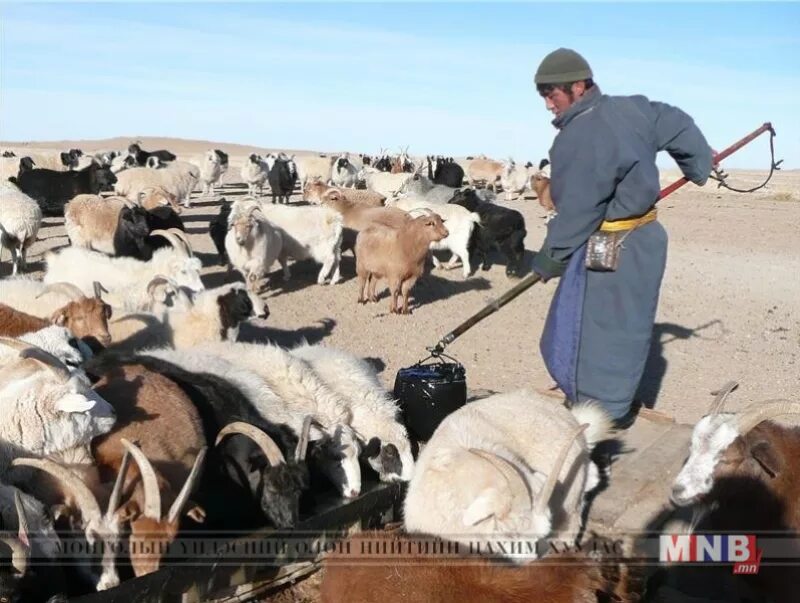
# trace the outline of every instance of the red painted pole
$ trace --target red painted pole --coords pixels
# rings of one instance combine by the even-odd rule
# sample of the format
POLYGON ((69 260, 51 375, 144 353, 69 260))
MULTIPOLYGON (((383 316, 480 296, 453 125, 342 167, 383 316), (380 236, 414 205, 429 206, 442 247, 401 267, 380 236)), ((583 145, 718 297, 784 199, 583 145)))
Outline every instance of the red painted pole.
MULTIPOLYGON (((756 130, 735 143, 716 155, 714 159, 716 164, 726 158, 765 132, 769 131, 774 134, 774 130, 770 122, 766 122, 756 130)), ((687 178, 683 177, 660 191, 659 200, 674 192, 689 181, 687 178)))

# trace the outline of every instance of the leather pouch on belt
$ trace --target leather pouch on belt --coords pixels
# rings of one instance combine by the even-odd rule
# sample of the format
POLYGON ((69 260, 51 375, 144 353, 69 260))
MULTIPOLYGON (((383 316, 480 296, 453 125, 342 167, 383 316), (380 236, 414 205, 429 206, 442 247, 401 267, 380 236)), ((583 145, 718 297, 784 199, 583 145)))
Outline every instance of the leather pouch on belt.
POLYGON ((616 231, 610 232, 600 230, 591 235, 588 240, 585 261, 585 265, 588 270, 611 272, 617 270, 619 263, 619 258, 623 240, 625 236, 629 231, 616 231))

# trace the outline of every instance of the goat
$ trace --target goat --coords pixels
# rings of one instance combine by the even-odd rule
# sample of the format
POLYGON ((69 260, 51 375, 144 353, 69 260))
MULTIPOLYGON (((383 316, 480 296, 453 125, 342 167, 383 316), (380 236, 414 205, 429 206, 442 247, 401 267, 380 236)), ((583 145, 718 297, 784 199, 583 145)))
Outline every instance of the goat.
POLYGON ((519 197, 523 195, 525 190, 530 189, 531 183, 531 178, 534 173, 529 162, 526 166, 517 165, 513 159, 509 159, 503 169, 500 180, 507 201, 511 201, 513 193, 519 197))
POLYGON ((523 535, 527 538, 543 538, 552 534, 563 540, 576 540, 580 528, 585 494, 599 484, 598 468, 589 460, 589 453, 597 441, 606 437, 610 429, 610 420, 600 407, 591 403, 575 406, 570 410, 532 392, 521 390, 492 396, 467 404, 446 417, 439 425, 420 455, 404 503, 405 524, 408 531, 439 535, 463 542, 499 534, 523 535), (559 478, 564 480, 559 489, 554 489, 559 478))
POLYGON ((157 157, 160 162, 171 162, 176 160, 177 156, 167 150, 159 150, 151 152, 142 150, 138 143, 134 143, 128 146, 128 153, 134 158, 136 166, 142 167, 146 167, 149 159, 152 157, 157 157))
POLYGON ((480 226, 475 228, 473 232, 473 245, 477 258, 481 263, 481 268, 485 271, 490 268, 489 251, 496 245, 507 258, 506 275, 510 277, 521 276, 522 266, 522 261, 524 257, 524 239, 527 234, 524 218, 521 213, 515 210, 494 204, 481 201, 473 189, 463 189, 456 192, 449 203, 460 205, 470 211, 477 213, 480 217, 480 226))
POLYGON ((252 153, 248 157, 241 170, 241 177, 248 186, 248 196, 255 198, 262 195, 263 191, 263 184, 267 181, 269 172, 269 167, 262 157, 258 154, 252 153))
POLYGON ((75 196, 83 193, 95 195, 111 189, 117 181, 117 177, 108 169, 93 163, 79 171, 61 172, 45 169, 35 169, 19 173, 17 183, 22 192, 36 200, 45 216, 63 216, 65 204, 75 196))
POLYGON ((408 179, 400 188, 399 193, 401 197, 423 199, 427 202, 442 204, 449 202, 452 198, 455 192, 452 188, 440 184, 436 184, 430 179, 416 173, 412 178, 408 179))
POLYGON ((190 207, 190 196, 200 177, 200 169, 192 163, 174 161, 170 163, 165 167, 157 169, 136 167, 119 172, 114 189, 116 194, 127 198, 133 202, 137 202, 140 194, 154 187, 162 189, 175 197, 176 201, 182 203, 184 207, 190 207))
POLYGON ((282 152, 275 160, 268 173, 268 179, 271 191, 272 199, 272 203, 275 204, 277 199, 278 203, 288 203, 290 197, 294 190, 297 179, 297 173, 296 166, 292 158, 286 157, 282 152))
POLYGON ((225 247, 225 240, 228 230, 228 222, 232 204, 222 197, 219 213, 209 221, 209 234, 218 253, 220 266, 225 266, 232 267, 229 260, 225 247))
POLYGON ((242 274, 249 291, 256 292, 258 288, 258 281, 264 277, 281 254, 283 246, 283 236, 265 217, 259 205, 253 202, 246 204, 237 201, 232 208, 229 219, 229 229, 225 238, 226 255, 232 267, 242 274))
POLYGON ((23 334, 38 330, 47 327, 50 323, 43 319, 14 309, 4 304, 0 303, 0 336, 13 338, 23 334))
POLYGON ((316 156, 313 155, 309 156, 299 156, 295 158, 296 167, 302 190, 308 182, 316 178, 325 183, 330 182, 333 164, 336 158, 333 156, 330 157, 322 155, 316 156))
POLYGON ((505 165, 501 162, 483 158, 479 158, 471 161, 468 167, 467 175, 470 185, 475 186, 483 182, 486 188, 491 188, 496 192, 497 184, 502 177, 503 172, 505 165))
POLYGON ((435 169, 430 177, 434 183, 444 185, 453 188, 460 188, 464 180, 464 169, 451 158, 436 157, 435 169))
POLYGON ((330 186, 318 180, 313 180, 307 183, 303 191, 303 195, 305 200, 315 204, 322 204, 325 198, 334 193, 338 194, 347 201, 359 205, 371 207, 380 207, 384 206, 386 199, 385 195, 370 190, 350 188, 345 188, 330 186))
POLYGON ((228 156, 220 151, 212 149, 206 152, 203 157, 200 167, 199 179, 203 186, 202 195, 205 196, 214 195, 214 186, 221 178, 224 171, 227 167, 228 156))
POLYGON ((0 182, 0 257, 4 248, 8 248, 11 254, 12 262, 12 276, 26 269, 26 251, 36 240, 42 220, 42 213, 36 201, 24 193, 16 186, 10 182, 0 182))
POLYGON ((539 170, 534 173, 531 177, 531 189, 536 193, 539 204, 549 212, 555 212, 555 206, 551 196, 550 185, 550 165, 548 160, 544 159, 540 164, 539 170))
POLYGON ((377 302, 375 291, 377 281, 383 278, 387 278, 390 294, 390 313, 410 314, 409 295, 411 289, 424 271, 424 261, 431 243, 440 241, 450 235, 440 217, 432 213, 407 221, 399 230, 376 225, 360 232, 356 241, 355 249, 359 296, 358 303, 377 302), (398 307, 397 300, 401 294, 403 298, 402 307, 398 307))
POLYGON ((358 176, 358 169, 351 163, 349 153, 340 156, 336 158, 333 164, 330 179, 332 184, 337 187, 350 188, 355 187, 358 176))
POLYGON ((377 224, 393 228, 399 228, 411 218, 407 213, 396 208, 388 207, 372 208, 346 199, 340 191, 330 191, 322 197, 321 204, 341 214, 343 227, 341 248, 342 252, 355 248, 356 239, 359 232, 364 229, 377 224))

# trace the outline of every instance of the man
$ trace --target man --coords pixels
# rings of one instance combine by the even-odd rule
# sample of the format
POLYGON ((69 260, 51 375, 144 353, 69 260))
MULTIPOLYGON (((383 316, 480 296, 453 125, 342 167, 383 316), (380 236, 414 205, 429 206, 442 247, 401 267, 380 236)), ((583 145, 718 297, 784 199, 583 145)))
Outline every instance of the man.
POLYGON ((667 237, 654 208, 660 189, 656 153, 665 149, 675 160, 686 178, 698 185, 704 185, 711 171, 713 151, 691 118, 680 109, 639 96, 615 97, 602 94, 592 79, 592 70, 584 58, 573 50, 561 48, 545 56, 535 75, 536 88, 555 117, 552 123, 559 131, 550 150, 551 172, 551 194, 557 213, 547 226, 547 237, 533 261, 533 269, 545 280, 560 276, 540 344, 546 367, 570 402, 597 400, 621 428, 627 428, 637 416, 631 405, 647 360, 667 251, 667 237), (586 266, 587 242, 595 232, 617 237, 618 265, 586 266))

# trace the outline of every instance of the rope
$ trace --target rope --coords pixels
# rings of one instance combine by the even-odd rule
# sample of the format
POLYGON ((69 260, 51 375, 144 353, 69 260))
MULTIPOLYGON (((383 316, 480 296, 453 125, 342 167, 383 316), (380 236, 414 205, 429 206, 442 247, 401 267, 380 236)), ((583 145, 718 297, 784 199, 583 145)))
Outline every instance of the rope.
POLYGON ((749 189, 738 189, 727 184, 726 179, 730 176, 717 166, 713 167, 713 174, 709 177, 718 182, 718 188, 722 187, 731 191, 739 193, 752 193, 766 186, 772 177, 775 171, 780 170, 780 165, 784 160, 775 161, 774 144, 775 132, 770 128, 770 139, 769 139, 771 158, 771 164, 769 173, 765 181, 759 185, 749 189))

